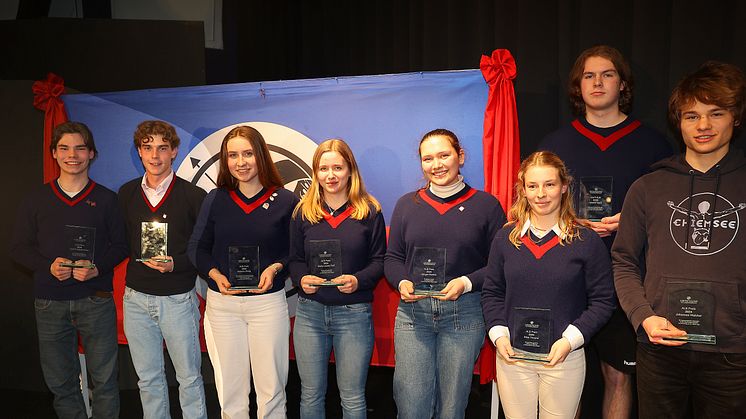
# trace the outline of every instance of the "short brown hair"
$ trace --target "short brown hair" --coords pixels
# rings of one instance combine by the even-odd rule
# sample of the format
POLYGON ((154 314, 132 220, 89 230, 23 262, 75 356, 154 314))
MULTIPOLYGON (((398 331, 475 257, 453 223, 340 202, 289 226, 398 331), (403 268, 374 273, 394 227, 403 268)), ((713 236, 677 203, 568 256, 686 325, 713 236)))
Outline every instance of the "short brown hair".
POLYGON ((620 92, 618 107, 622 113, 627 114, 631 112, 633 100, 633 85, 634 83, 630 66, 622 54, 616 49, 607 45, 597 45, 583 51, 577 58, 569 74, 568 87, 568 94, 573 114, 578 117, 584 116, 586 112, 586 106, 582 96, 580 85, 585 66, 586 60, 591 57, 599 57, 604 58, 612 62, 617 72, 624 87, 620 92))
POLYGON ((153 136, 157 135, 161 135, 164 141, 166 141, 173 148, 178 148, 180 144, 180 139, 177 134, 175 128, 170 124, 164 121, 156 120, 149 120, 139 123, 134 133, 134 144, 136 148, 140 148, 142 144, 147 143, 153 140, 153 136))
POLYGON ((227 164, 227 144, 230 139, 237 137, 241 137, 247 139, 250 143, 252 147, 256 163, 259 180, 263 187, 283 187, 283 182, 278 170, 273 162, 267 145, 262 135, 255 128, 246 125, 233 128, 226 135, 221 143, 219 171, 217 181, 217 187, 233 190, 238 189, 238 182, 231 174, 227 164))
POLYGON ((735 120, 734 133, 734 138, 738 135, 746 107, 746 81, 743 71, 735 65, 714 61, 707 61, 699 67, 699 69, 683 78, 674 89, 669 100, 668 117, 671 128, 680 135, 681 114, 684 109, 694 104, 695 101, 724 108, 731 112, 735 120))
POLYGON ((93 136, 86 124, 79 122, 71 121, 67 121, 56 126, 53 131, 50 146, 50 152, 54 152, 61 138, 66 134, 79 134, 83 138, 84 144, 88 150, 94 152, 94 157, 92 160, 99 156, 95 144, 93 136))

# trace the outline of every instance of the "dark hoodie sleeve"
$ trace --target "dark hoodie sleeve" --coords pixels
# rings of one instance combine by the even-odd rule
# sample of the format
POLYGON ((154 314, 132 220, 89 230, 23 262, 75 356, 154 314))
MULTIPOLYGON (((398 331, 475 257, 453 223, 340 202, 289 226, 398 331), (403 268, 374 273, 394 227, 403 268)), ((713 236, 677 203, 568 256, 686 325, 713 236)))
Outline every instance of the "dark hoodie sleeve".
POLYGON ((644 177, 636 181, 630 188, 623 205, 621 220, 612 249, 612 257, 615 287, 620 304, 627 315, 635 330, 637 330, 645 319, 656 314, 645 296, 640 269, 641 256, 646 244, 647 237, 644 192, 644 177))

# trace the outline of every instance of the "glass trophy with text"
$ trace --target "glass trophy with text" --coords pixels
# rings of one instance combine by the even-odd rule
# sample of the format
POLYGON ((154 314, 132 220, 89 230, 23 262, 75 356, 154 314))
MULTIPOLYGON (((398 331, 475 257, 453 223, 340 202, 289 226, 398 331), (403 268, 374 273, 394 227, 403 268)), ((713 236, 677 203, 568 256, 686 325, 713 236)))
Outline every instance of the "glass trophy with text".
POLYGON ((412 260, 412 270, 411 279, 414 284, 414 295, 441 296, 445 295, 441 291, 446 285, 445 275, 446 255, 446 248, 415 247, 412 260))
POLYGON ((68 258, 74 262, 70 263, 61 263, 59 266, 75 268, 86 268, 91 269, 95 267, 94 260, 96 229, 92 227, 72 225, 65 225, 64 231, 68 250, 68 258), (73 261, 87 260, 92 262, 86 265, 78 264, 73 261))
POLYGON ((141 257, 135 261, 142 262, 151 260, 166 263, 171 261, 165 257, 168 253, 168 223, 154 222, 141 222, 141 257))
POLYGON ((578 217, 598 222, 605 217, 613 216, 612 209, 613 177, 609 176, 588 176, 579 178, 578 205, 578 217))
POLYGON ((668 282, 666 286, 668 309, 667 319, 676 327, 687 332, 685 336, 669 338, 664 339, 711 345, 715 345, 717 340, 714 330, 714 323, 716 301, 711 289, 711 284, 707 282, 668 282))
POLYGON ((341 244, 340 240, 333 239, 329 240, 309 240, 310 262, 311 274, 324 279, 325 281, 315 285, 323 287, 338 287, 344 284, 332 282, 331 280, 342 275, 342 259, 341 244))
POLYGON ((230 290, 249 290, 258 289, 260 280, 259 259, 259 246, 254 246, 248 245, 246 246, 228 246, 228 252, 229 274, 228 278, 231 285, 230 290))
POLYGON ((552 326, 551 315, 551 309, 518 307, 513 309, 514 317, 511 332, 511 339, 515 355, 510 357, 512 359, 525 361, 546 363, 549 362, 547 356, 551 348, 551 330, 552 326))

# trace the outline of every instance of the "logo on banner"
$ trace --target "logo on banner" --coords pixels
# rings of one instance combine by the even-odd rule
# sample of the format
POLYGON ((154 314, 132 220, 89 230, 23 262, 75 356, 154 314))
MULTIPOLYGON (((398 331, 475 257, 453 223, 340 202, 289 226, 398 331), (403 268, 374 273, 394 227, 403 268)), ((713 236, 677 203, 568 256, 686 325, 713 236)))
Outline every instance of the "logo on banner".
POLYGON ((672 211, 670 222, 670 229, 671 237, 681 249, 690 254, 697 256, 705 256, 717 253, 725 249, 733 242, 739 229, 740 222, 739 211, 746 208, 746 202, 735 205, 723 196, 708 192, 694 195, 690 198, 686 198, 677 204, 668 200, 667 205, 672 211))
MULTIPOLYGON (((245 125, 251 126, 261 133, 267 144, 272 158, 285 184, 284 187, 300 198, 308 191, 311 183, 312 174, 311 163, 317 144, 301 133, 283 125, 265 122, 245 122, 225 127, 209 135, 199 143, 190 151, 177 170, 177 175, 208 192, 217 187, 217 178, 219 170, 220 149, 223 138, 232 129, 238 126, 245 125)), ((294 315, 297 302, 296 296, 297 292, 288 279, 285 287, 290 313, 294 315)))

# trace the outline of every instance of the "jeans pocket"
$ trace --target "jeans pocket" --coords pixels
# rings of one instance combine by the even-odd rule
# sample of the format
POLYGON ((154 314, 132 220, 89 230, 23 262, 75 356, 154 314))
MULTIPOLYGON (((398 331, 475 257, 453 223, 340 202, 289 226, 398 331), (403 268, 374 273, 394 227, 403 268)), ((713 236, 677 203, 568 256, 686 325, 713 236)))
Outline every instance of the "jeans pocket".
POLYGON ((96 305, 104 305, 109 302, 113 299, 109 297, 102 297, 93 295, 91 296, 86 297, 88 302, 89 302, 96 305))
POLYGON ((368 303, 355 303, 357 304, 352 304, 344 305, 344 308, 348 311, 354 313, 362 313, 369 312, 371 309, 371 305, 368 303))
POLYGON ((724 353, 722 354, 725 364, 731 367, 742 369, 746 369, 746 353, 724 353))
POLYGON ((394 330, 415 330, 415 314, 414 312, 417 302, 413 303, 404 303, 400 301, 395 320, 394 330))
POLYGON ((187 303, 191 301, 192 299, 192 295, 189 291, 187 293, 171 295, 166 296, 166 298, 170 303, 179 304, 187 303))
POLYGON ((49 308, 51 304, 51 300, 47 299, 38 299, 38 298, 34 300, 34 306, 36 310, 45 310, 49 308))

